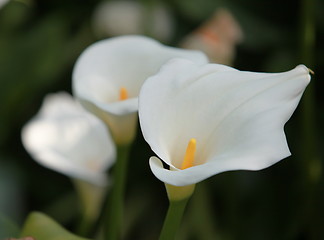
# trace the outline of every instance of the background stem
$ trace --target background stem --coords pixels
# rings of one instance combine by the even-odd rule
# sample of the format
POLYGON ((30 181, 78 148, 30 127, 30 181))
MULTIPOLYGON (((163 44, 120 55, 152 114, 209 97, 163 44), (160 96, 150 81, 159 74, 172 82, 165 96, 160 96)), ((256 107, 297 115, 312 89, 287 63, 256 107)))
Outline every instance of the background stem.
POLYGON ((192 199, 190 206, 190 211, 187 212, 190 214, 190 227, 193 233, 197 239, 204 240, 212 240, 221 239, 218 233, 217 225, 215 219, 216 214, 212 203, 212 197, 209 191, 208 186, 205 181, 204 181, 196 185, 197 187, 195 191, 195 194, 192 199), (196 220, 199 219, 199 221, 196 220))
POLYGON ((81 217, 78 225, 76 231, 78 235, 87 237, 91 234, 94 229, 96 223, 99 216, 100 210, 102 206, 103 201, 106 190, 106 186, 99 186, 77 179, 73 179, 72 181, 79 196, 81 204, 81 217))
MULTIPOLYGON (((321 173, 321 165, 319 159, 319 153, 317 131, 315 116, 315 88, 314 90, 315 85, 311 83, 307 88, 301 102, 302 113, 301 125, 302 123, 302 139, 303 143, 302 154, 302 160, 304 164, 307 182, 311 183, 315 183, 319 180, 321 173)), ((314 70, 315 34, 315 0, 301 0, 301 51, 300 56, 302 64, 303 63, 308 67, 314 70)))
POLYGON ((124 145, 120 146, 117 146, 117 160, 113 172, 113 186, 110 197, 108 200, 106 220, 104 224, 104 231, 106 240, 113 240, 120 239, 121 235, 121 230, 123 211, 124 198, 127 168, 127 160, 129 155, 130 147, 129 145, 124 145))
MULTIPOLYGON (((303 146, 301 149, 301 166, 303 174, 302 177, 302 182, 304 201, 303 213, 301 217, 304 221, 304 226, 307 230, 306 231, 307 239, 320 239, 319 234, 321 227, 316 225, 316 219, 318 216, 318 211, 314 207, 315 201, 318 197, 319 182, 321 178, 322 167, 319 150, 318 139, 318 125, 316 121, 316 114, 315 83, 313 79, 313 83, 310 83, 306 90, 301 103, 301 132, 302 140, 301 145, 303 146)), ((312 0, 301 0, 301 6, 300 17, 301 21, 300 25, 301 31, 301 35, 300 58, 301 62, 311 69, 316 72, 315 65, 315 41, 316 37, 315 26, 315 19, 316 1, 312 0)))

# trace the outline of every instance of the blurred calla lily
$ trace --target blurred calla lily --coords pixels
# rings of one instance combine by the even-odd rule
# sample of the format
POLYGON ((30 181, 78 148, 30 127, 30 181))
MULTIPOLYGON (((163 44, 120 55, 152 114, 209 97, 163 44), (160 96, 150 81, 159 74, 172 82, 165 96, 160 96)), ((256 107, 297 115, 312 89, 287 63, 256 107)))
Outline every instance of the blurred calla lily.
POLYGON ((6 4, 10 1, 8 0, 0 0, 0 9, 6 4))
POLYGON ((107 181, 105 171, 114 163, 116 154, 115 147, 111 138, 104 124, 98 119, 86 111, 67 93, 49 94, 44 100, 43 104, 38 114, 29 122, 24 127, 22 131, 22 142, 26 149, 37 162, 44 166, 64 174, 74 179, 80 179, 95 185, 102 186, 106 185, 107 181))
POLYGON ((205 22, 195 30, 184 38, 180 45, 182 47, 188 49, 192 49, 199 50, 205 53, 209 57, 210 62, 228 65, 232 64, 235 56, 236 45, 243 41, 243 33, 238 22, 235 19, 231 12, 226 9, 221 8, 216 10, 214 14, 205 22))
POLYGON ((196 183, 221 172, 233 170, 259 170, 267 167, 290 155, 283 128, 297 106, 303 92, 310 80, 309 70, 301 64, 291 71, 280 73, 258 73, 241 71, 222 65, 214 64, 198 65, 184 59, 175 59, 166 64, 158 74, 149 78, 143 85, 139 98, 139 115, 141 127, 144 137, 158 157, 150 157, 150 167, 155 176, 163 182, 176 186, 184 186, 196 183), (165 170, 160 159, 171 168, 165 170))
POLYGON ((84 51, 76 63, 73 74, 73 89, 74 95, 78 98, 85 108, 99 117, 109 126, 113 137, 117 144, 121 145, 130 143, 133 139, 135 135, 137 123, 138 95, 143 82, 150 76, 156 73, 162 65, 172 58, 179 57, 185 58, 198 63, 207 63, 207 57, 201 52, 190 50, 185 50, 164 46, 152 39, 141 36, 123 36, 97 42, 84 51))
POLYGON ((169 9, 164 5, 160 3, 156 3, 148 6, 142 2, 125 0, 120 0, 116 1, 101 1, 94 10, 92 22, 93 28, 96 34, 100 37, 115 36, 135 34, 147 34, 161 41, 169 41, 174 33, 174 24, 170 9, 169 9))

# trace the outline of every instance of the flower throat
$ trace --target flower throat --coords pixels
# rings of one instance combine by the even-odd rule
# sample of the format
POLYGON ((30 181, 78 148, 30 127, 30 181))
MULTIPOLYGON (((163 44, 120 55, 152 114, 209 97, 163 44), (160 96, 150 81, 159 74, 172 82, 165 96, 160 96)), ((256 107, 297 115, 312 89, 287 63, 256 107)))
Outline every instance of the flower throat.
POLYGON ((122 101, 128 99, 128 92, 126 88, 125 87, 121 87, 119 91, 119 100, 122 101))
POLYGON ((183 170, 191 167, 194 166, 194 158, 196 150, 196 140, 195 138, 191 138, 189 142, 187 147, 183 162, 182 163, 181 170, 183 170))

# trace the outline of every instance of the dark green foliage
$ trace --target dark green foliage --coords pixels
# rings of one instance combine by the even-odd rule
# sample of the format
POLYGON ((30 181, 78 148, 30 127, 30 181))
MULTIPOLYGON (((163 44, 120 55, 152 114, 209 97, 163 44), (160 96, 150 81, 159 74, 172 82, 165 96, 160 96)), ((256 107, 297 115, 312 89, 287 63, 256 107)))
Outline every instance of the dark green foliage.
MULTIPOLYGON (((73 231, 78 214, 75 194, 68 178, 40 166, 31 159, 22 146, 20 139, 20 129, 38 110, 44 97, 47 93, 59 91, 71 91, 71 75, 73 66, 77 58, 84 48, 97 40, 91 28, 91 13, 99 1, 61 1, 27 1, 12 1, 0 9, 0 238, 9 237, 2 234, 15 234, 30 211, 35 210, 45 212, 58 221, 68 229, 73 231)), ((293 240, 324 239, 324 197, 323 178, 321 174, 313 181, 309 179, 307 165, 308 159, 301 153, 304 146, 302 131, 302 118, 303 104, 286 126, 288 141, 293 155, 272 167, 258 172, 239 171, 223 173, 206 180, 193 198, 189 201, 185 219, 180 235, 181 239, 194 240, 211 240, 215 231, 221 240, 293 240)), ((293 0, 286 1, 192 0, 169 0, 164 2, 169 6, 174 15, 176 31, 169 45, 175 45, 187 34, 208 18, 216 7, 228 7, 241 25, 244 33, 244 41, 237 47, 237 55, 234 66, 242 70, 270 72, 286 71, 303 62, 301 58, 301 4, 293 0)), ((125 239, 157 239, 167 207, 167 199, 163 184, 154 177, 149 168, 148 161, 151 151, 139 132, 136 141, 132 148, 126 194, 126 204, 125 239)), ((323 95, 324 41, 323 1, 318 0, 314 11, 315 37, 310 68, 315 72, 311 83, 313 90, 314 127, 317 135, 316 161, 323 166, 323 147, 324 99, 323 95)), ((153 0, 141 1, 146 4, 155 4, 153 0)), ((316 165, 312 171, 320 170, 320 165, 316 165)))

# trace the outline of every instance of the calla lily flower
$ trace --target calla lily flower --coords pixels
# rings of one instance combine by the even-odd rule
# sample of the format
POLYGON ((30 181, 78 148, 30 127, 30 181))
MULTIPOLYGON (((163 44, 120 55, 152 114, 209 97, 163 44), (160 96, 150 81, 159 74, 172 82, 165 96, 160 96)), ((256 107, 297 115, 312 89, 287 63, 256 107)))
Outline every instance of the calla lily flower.
POLYGON ((93 13, 92 25, 95 33, 101 37, 126 35, 135 34, 143 34, 147 33, 154 38, 164 42, 170 40, 174 32, 175 27, 170 10, 164 5, 158 2, 150 7, 150 14, 147 14, 148 7, 143 2, 124 0, 119 0, 117 1, 103 1, 98 4, 93 13))
POLYGON ((10 1, 8 0, 0 0, 0 9, 6 4, 10 1))
POLYGON ((150 166, 153 173, 157 178, 166 183, 175 186, 184 186, 194 184, 221 172, 233 170, 259 170, 270 166, 290 155, 283 127, 296 108, 303 92, 310 80, 309 70, 301 64, 291 71, 280 73, 260 73, 241 71, 223 65, 215 64, 198 65, 187 60, 175 59, 167 63, 158 74, 149 78, 143 85, 139 98, 139 115, 141 128, 145 139, 158 157, 150 157, 150 166), (168 165, 169 169, 164 168, 161 160, 168 165))
POLYGON ((241 29, 239 24, 231 13, 228 9, 218 8, 214 13, 211 18, 210 18, 200 26, 191 33, 184 38, 180 45, 182 47, 188 49, 192 49, 199 50, 205 53, 208 57, 211 62, 215 63, 228 65, 232 64, 235 57, 235 48, 238 43, 242 42, 243 36, 243 32, 241 29))
POLYGON ((26 149, 35 160, 40 164, 48 168, 55 170, 72 178, 81 180, 97 186, 103 186, 107 184, 107 179, 105 171, 114 163, 116 155, 115 147, 105 125, 98 119, 86 111, 68 94, 63 93, 51 94, 46 97, 38 114, 25 125, 22 131, 22 142, 26 149))
POLYGON ((135 136, 137 123, 138 95, 143 82, 150 76, 158 72, 161 66, 169 60, 176 57, 182 57, 201 64, 208 61, 206 56, 201 52, 190 50, 185 50, 164 46, 152 39, 141 36, 123 36, 97 42, 92 45, 83 52, 76 63, 73 73, 73 91, 75 96, 79 99, 83 106, 103 120, 109 127, 115 142, 119 145, 129 144, 135 136))

